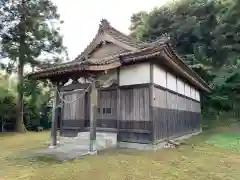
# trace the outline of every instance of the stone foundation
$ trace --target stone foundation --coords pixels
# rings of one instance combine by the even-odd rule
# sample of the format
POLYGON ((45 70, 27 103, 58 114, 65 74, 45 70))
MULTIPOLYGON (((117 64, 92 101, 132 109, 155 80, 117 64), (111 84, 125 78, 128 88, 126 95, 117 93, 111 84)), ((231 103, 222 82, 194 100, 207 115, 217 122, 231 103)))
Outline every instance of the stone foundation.
MULTIPOLYGON (((117 133, 107 132, 97 132, 96 135, 96 146, 97 150, 100 150, 110 148, 116 148, 117 146, 117 133)), ((84 145, 88 147, 89 146, 89 142, 90 134, 89 132, 81 132, 75 137, 60 137, 60 145, 74 144, 79 145, 84 145)))
MULTIPOLYGON (((117 133, 109 132, 97 132, 96 137, 96 148, 98 151, 100 150, 112 148, 125 148, 141 150, 155 150, 161 148, 166 144, 165 140, 159 141, 158 143, 154 144, 147 144, 135 143, 121 142, 117 142, 117 133)), ((78 146, 85 147, 86 151, 89 147, 89 142, 90 133, 88 132, 81 132, 75 137, 60 137, 60 146, 68 146, 68 145, 72 147, 74 146, 78 146)), ((200 129, 199 131, 186 135, 178 137, 173 138, 169 138, 169 139, 176 140, 180 140, 187 139, 202 132, 200 129)))
MULTIPOLYGON (((156 150, 162 148, 163 148, 166 143, 164 140, 156 144, 146 144, 134 143, 122 142, 118 142, 117 147, 120 148, 125 148, 141 150, 156 150)), ((200 130, 191 134, 189 134, 182 136, 174 138, 170 138, 168 139, 175 140, 182 140, 187 139, 193 136, 200 134, 202 132, 201 128, 200 130)))

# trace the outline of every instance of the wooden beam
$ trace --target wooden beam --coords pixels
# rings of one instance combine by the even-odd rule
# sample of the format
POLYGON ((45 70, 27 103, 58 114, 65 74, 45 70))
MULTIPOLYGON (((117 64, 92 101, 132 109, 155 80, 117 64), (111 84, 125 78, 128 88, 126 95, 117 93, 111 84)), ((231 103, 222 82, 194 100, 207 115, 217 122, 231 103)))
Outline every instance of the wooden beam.
POLYGON ((59 87, 58 83, 55 83, 54 88, 54 95, 52 111, 52 123, 51 127, 52 143, 50 147, 51 148, 52 148, 56 147, 57 143, 57 130, 59 111, 59 106, 60 100, 58 92, 59 92, 59 87))
POLYGON ((154 77, 152 76, 154 75, 153 72, 153 64, 154 63, 150 62, 150 79, 149 94, 149 101, 150 101, 149 103, 150 121, 152 121, 152 126, 150 131, 152 132, 152 136, 151 138, 153 143, 155 140, 155 136, 154 127, 155 125, 153 115, 154 117, 153 111, 154 101, 153 97, 154 99, 153 91, 154 87, 153 80, 154 77))
POLYGON ((85 121, 88 121, 89 119, 89 110, 90 106, 89 103, 90 105, 89 101, 90 97, 89 99, 89 92, 87 91, 85 91, 84 100, 84 117, 85 121))
POLYGON ((60 97, 59 103, 62 103, 62 106, 60 107, 58 113, 59 111, 59 116, 60 130, 60 134, 58 135, 62 136, 63 132, 63 122, 64 118, 63 120, 64 110, 64 103, 62 101, 63 97, 64 99, 64 94, 63 93, 59 91, 60 92, 59 96, 60 95, 59 99, 60 97))
POLYGON ((64 86, 60 88, 60 91, 71 91, 77 89, 87 89, 85 88, 89 87, 90 84, 88 83, 83 84, 79 83, 75 84, 71 84, 67 86, 64 86))
POLYGON ((90 90, 90 107, 89 109, 90 113, 89 111, 90 119, 90 142, 89 151, 91 152, 95 152, 96 150, 96 116, 98 93, 98 92, 95 86, 95 82, 93 83, 92 84, 90 90))
POLYGON ((119 78, 120 80, 120 68, 118 68, 117 71, 118 86, 117 91, 117 139, 119 136, 120 123, 121 119, 121 109, 120 111, 121 107, 121 103, 120 99, 121 101, 120 97, 121 93, 120 95, 119 81, 120 82, 119 78))

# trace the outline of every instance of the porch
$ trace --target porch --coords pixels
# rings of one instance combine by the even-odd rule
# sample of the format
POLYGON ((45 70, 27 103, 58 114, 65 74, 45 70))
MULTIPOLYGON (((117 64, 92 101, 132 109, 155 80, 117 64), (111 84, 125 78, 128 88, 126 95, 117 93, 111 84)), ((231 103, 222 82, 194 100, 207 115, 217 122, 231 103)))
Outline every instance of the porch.
MULTIPOLYGON (((67 137, 60 137, 58 145, 57 147, 52 149, 50 148, 46 148, 39 150, 34 154, 38 156, 42 156, 49 155, 54 157, 58 160, 62 161, 71 159, 80 158, 85 155, 89 154, 89 142, 90 132, 81 132, 75 137, 71 137, 73 138, 67 137)), ((111 133, 97 132, 96 135, 96 143, 95 143, 97 151, 105 150, 103 149, 116 148, 117 146, 117 134, 115 133, 111 133)))
MULTIPOLYGON (((60 89, 62 108, 61 106, 59 116, 60 120, 60 135, 67 137, 76 137, 79 132, 86 132, 90 130, 90 97, 89 98, 90 93, 88 92, 87 87, 91 85, 88 84, 70 84, 72 85, 65 86, 60 89)), ((98 89, 97 98, 97 106, 94 113, 96 120, 96 130, 99 132, 117 132, 117 87, 109 87, 111 88, 98 89)))
MULTIPOLYGON (((114 84, 106 88, 98 88, 97 92, 97 108, 95 109, 96 119, 96 133, 116 133, 118 141, 122 142, 145 143, 151 143, 152 141, 151 137, 152 131, 152 122, 150 118, 150 109, 149 102, 150 104, 149 92, 150 84, 146 83, 147 84, 124 86, 119 86, 114 84)), ((78 89, 81 85, 81 88, 89 86, 86 84, 73 84, 60 88, 62 97, 59 99, 68 102, 61 107, 60 120, 61 125, 60 128, 60 135, 63 137, 77 137, 81 133, 90 131, 89 109, 91 109, 89 105, 89 93, 83 89, 78 89)))

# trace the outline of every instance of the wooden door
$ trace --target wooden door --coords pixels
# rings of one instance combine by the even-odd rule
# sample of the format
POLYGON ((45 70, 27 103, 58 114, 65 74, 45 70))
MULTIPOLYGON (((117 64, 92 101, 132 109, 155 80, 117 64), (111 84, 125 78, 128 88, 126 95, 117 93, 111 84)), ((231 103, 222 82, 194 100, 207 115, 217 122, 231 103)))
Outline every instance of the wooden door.
POLYGON ((117 91, 115 90, 100 90, 98 96, 97 122, 97 127, 106 128, 117 128, 117 91))
POLYGON ((63 103, 62 111, 61 115, 62 123, 62 128, 63 132, 65 130, 69 131, 70 130, 78 131, 82 131, 84 130, 85 112, 85 94, 83 90, 77 90, 76 92, 72 91, 62 93, 63 103))

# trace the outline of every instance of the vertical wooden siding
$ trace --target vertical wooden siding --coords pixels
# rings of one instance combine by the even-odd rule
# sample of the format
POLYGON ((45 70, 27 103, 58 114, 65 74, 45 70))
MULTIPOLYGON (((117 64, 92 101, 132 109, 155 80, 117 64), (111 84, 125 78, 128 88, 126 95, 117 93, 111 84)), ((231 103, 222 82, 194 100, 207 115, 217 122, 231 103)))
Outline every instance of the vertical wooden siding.
MULTIPOLYGON (((72 103, 64 103, 64 105, 62 109, 62 127, 66 129, 72 129, 70 130, 76 129, 85 130, 82 128, 87 127, 89 127, 90 123, 89 118, 88 108, 89 105, 88 100, 90 99, 83 95, 81 91, 79 92, 69 91, 71 92, 63 93, 63 98, 67 101, 73 101, 77 99, 79 99, 78 100, 72 103), (81 97, 80 99, 78 98, 81 97)), ((108 128, 117 128, 117 109, 116 104, 117 98, 117 94, 116 90, 100 90, 99 93, 98 98, 97 119, 97 127, 108 128)))
POLYGON ((117 90, 100 90, 98 96, 97 122, 97 127, 108 128, 117 128, 117 90))
POLYGON ((152 121, 150 120, 149 99, 149 87, 140 87, 142 88, 121 89, 120 92, 120 110, 119 129, 120 133, 119 134, 119 141, 136 142, 141 142, 145 143, 150 141, 150 136, 149 134, 151 133, 152 121))
POLYGON ((63 98, 66 102, 67 101, 72 103, 64 103, 63 112, 63 119, 70 120, 84 119, 84 114, 85 109, 84 104, 84 97, 81 91, 76 93, 72 92, 71 93, 67 93, 63 95, 63 98))
POLYGON ((137 88, 135 89, 121 89, 121 120, 124 121, 132 120, 133 121, 150 121, 149 114, 149 88, 137 88))
POLYGON ((165 138, 179 136, 187 134, 191 132, 200 128, 200 103, 196 101, 190 99, 171 92, 166 90, 161 89, 154 87, 154 96, 153 94, 154 101, 153 106, 154 136, 154 140, 159 140, 165 138))
POLYGON ((61 134, 67 134, 65 133, 75 134, 75 136, 78 131, 83 131, 84 127, 85 115, 85 97, 83 93, 83 91, 79 91, 75 92, 73 91, 69 91, 71 92, 66 92, 62 93, 62 95, 63 99, 67 102, 63 102, 62 112, 61 119, 61 134))

